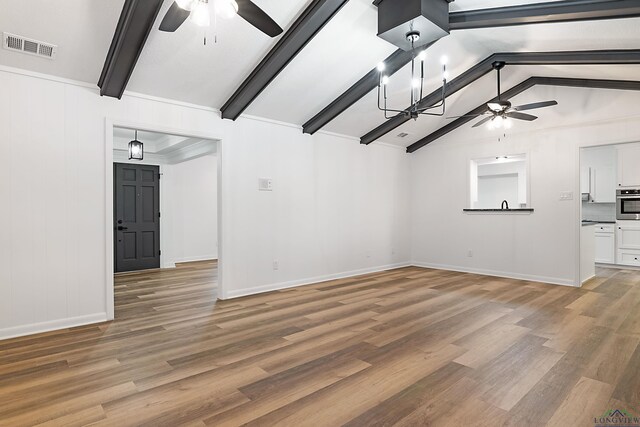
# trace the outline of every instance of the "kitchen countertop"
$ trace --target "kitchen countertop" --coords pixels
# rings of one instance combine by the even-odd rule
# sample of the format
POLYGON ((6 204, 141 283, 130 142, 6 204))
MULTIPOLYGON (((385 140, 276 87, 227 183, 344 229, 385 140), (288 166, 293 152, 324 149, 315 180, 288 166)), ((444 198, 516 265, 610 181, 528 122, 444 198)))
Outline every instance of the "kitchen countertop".
POLYGON ((617 222, 615 221, 605 221, 587 220, 582 220, 582 224, 583 226, 599 224, 614 224, 617 222))
POLYGON ((581 226, 585 227, 586 226, 593 226, 599 223, 600 222, 592 221, 585 221, 583 220, 581 224, 581 226))
POLYGON ((535 210, 532 208, 522 208, 506 209, 502 209, 497 208, 493 209, 463 209, 464 212, 502 212, 506 213, 511 212, 532 212, 535 210))

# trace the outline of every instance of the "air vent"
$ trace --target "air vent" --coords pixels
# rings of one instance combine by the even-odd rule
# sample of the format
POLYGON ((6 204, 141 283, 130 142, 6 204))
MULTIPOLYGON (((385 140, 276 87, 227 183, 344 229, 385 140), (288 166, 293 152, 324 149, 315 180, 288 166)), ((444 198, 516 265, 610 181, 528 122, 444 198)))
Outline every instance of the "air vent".
POLYGON ((408 136, 409 134, 405 132, 401 132, 403 133, 400 133, 396 136, 399 138, 404 138, 408 136))
POLYGON ((55 59, 57 51, 57 46, 52 44, 39 41, 4 32, 3 35, 3 47, 6 49, 50 59, 55 59))

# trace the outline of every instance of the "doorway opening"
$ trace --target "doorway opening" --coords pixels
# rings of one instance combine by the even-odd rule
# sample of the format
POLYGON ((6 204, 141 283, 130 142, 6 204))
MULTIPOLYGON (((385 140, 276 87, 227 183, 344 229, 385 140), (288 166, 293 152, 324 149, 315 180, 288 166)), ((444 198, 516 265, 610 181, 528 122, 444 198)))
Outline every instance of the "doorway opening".
POLYGON ((632 142, 584 147, 579 150, 580 189, 581 193, 579 247, 580 254, 579 275, 580 285, 597 276, 609 274, 617 269, 640 269, 640 170, 637 166, 640 159, 640 143, 632 142))
POLYGON ((108 222, 111 234, 107 243, 107 256, 113 262, 107 262, 107 312, 112 320, 116 316, 115 299, 126 301, 114 287, 122 288, 123 283, 130 290, 141 284, 139 292, 149 292, 149 284, 156 282, 165 287, 161 278, 189 276, 189 271, 205 271, 208 278, 206 291, 213 301, 219 296, 218 282, 219 236, 219 203, 218 199, 220 168, 219 140, 200 136, 192 136, 170 131, 151 130, 129 125, 111 125, 111 133, 107 128, 108 171, 111 175, 107 187, 107 197, 112 216, 108 222), (130 159, 129 142, 135 139, 143 144, 143 160, 130 159))

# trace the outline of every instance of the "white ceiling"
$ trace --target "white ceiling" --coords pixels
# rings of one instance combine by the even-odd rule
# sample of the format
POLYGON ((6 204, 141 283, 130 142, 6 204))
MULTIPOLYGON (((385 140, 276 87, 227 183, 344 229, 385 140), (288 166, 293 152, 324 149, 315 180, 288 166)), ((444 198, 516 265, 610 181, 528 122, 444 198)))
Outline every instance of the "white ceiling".
MULTIPOLYGON (((207 45, 204 44, 205 31, 188 20, 174 33, 167 33, 155 30, 151 33, 128 85, 128 90, 218 108, 226 101, 277 41, 265 35, 237 16, 230 20, 218 18, 216 22, 216 29, 212 26, 207 33, 207 45), (217 32, 217 44, 214 40, 217 32)), ((310 0, 254 0, 258 5, 286 30, 310 0)), ((156 29, 172 1, 166 0, 156 22, 156 29)))
MULTIPOLYGON (((204 31, 187 21, 175 34, 152 31, 129 83, 128 90, 218 108, 222 105, 277 41, 266 36, 237 17, 230 20, 218 20, 216 30, 209 30, 207 46, 203 45, 204 31)), ((369 0, 350 0, 343 8, 248 108, 245 113, 300 125, 307 121, 396 49, 376 36, 377 10, 369 0)), ((0 0, 0 31, 6 31, 59 45, 58 58, 52 61, 0 49, 0 64, 46 73, 95 84, 98 79, 124 0, 32 0, 26 1, 0 0)), ((633 19, 532 25, 453 32, 429 49, 427 93, 440 86, 438 58, 445 53, 449 58, 449 71, 451 79, 494 52, 578 50, 640 48, 640 18, 633 19)), ((572 77, 638 79, 640 69, 635 66, 606 67, 598 66, 577 66, 547 67, 512 66, 504 71, 504 89, 534 75, 572 77)), ((383 114, 376 109, 376 93, 372 92, 326 126, 325 130, 359 137, 384 122, 383 114)), ((490 74, 449 98, 447 115, 463 114, 495 95, 495 78, 490 74)), ((402 126, 383 138, 385 142, 406 145, 447 123, 447 119, 426 117, 402 126), (394 136, 403 131, 411 136, 400 141, 394 136)), ((311 0, 254 0, 286 30, 311 0)), ((405 67, 393 76, 389 88, 391 105, 400 108, 407 107, 409 68, 405 67)), ((458 0, 451 4, 451 11, 540 2, 520 0, 458 0)), ((580 96, 581 88, 558 92, 564 95, 580 96)), ((155 27, 157 27, 171 1, 166 0, 155 27)), ((571 101, 559 99, 561 109, 571 101)), ((528 92, 539 93, 539 87, 528 92)))

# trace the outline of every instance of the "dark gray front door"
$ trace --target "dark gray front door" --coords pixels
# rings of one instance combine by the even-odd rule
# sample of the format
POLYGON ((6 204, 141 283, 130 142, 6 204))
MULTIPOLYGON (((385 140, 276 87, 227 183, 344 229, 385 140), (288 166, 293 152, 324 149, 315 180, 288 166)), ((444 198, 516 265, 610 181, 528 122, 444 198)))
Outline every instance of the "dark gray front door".
POLYGON ((115 272, 121 272, 156 268, 160 268, 159 216, 159 167, 150 165, 136 165, 115 163, 114 168, 114 204, 115 272))

